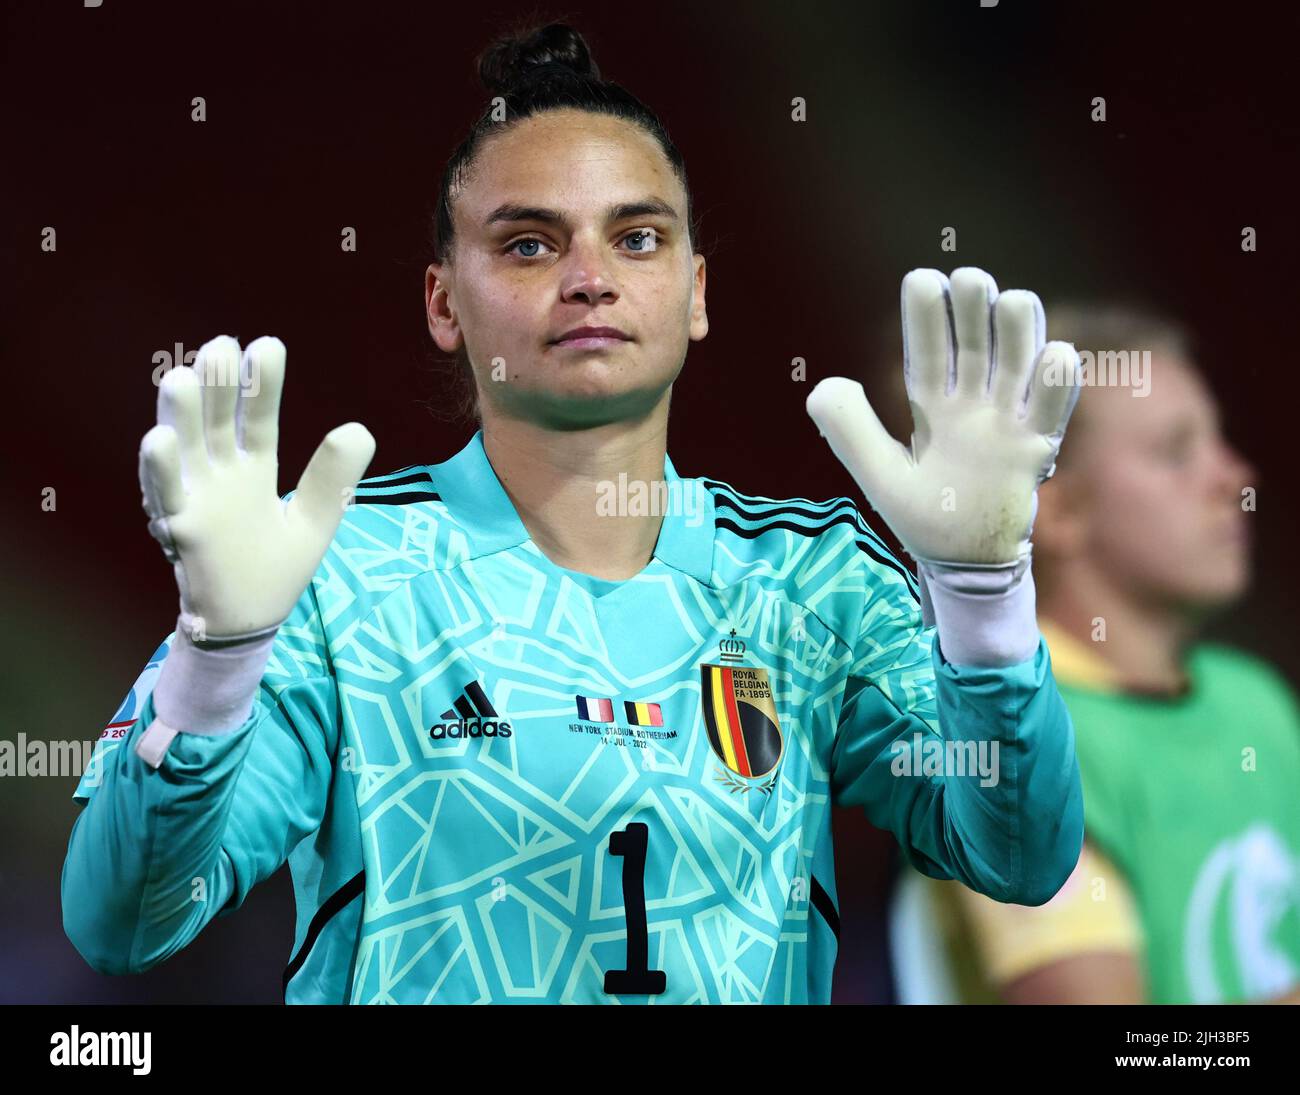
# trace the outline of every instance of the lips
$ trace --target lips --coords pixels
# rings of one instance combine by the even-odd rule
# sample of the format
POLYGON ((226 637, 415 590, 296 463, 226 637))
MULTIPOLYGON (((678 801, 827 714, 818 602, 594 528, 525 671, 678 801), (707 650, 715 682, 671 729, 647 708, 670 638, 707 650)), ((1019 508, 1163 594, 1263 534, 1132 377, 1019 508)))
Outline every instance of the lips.
POLYGON ((551 345, 582 348, 603 346, 630 340, 626 333, 617 328, 605 326, 583 326, 569 331, 552 341, 551 345))

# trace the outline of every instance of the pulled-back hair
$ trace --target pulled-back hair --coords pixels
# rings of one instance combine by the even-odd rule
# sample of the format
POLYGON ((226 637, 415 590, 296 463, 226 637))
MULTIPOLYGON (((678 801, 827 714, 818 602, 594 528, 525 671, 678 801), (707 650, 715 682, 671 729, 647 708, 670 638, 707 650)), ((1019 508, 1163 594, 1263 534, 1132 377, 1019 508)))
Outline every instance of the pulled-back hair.
MULTIPOLYGON (((622 86, 603 79, 583 36, 565 23, 552 23, 541 27, 521 30, 495 40, 476 58, 479 79, 492 98, 449 159, 443 172, 431 229, 431 243, 438 262, 452 261, 456 242, 452 210, 458 191, 467 180, 485 140, 503 132, 524 119, 554 109, 574 109, 623 118, 641 127, 656 140, 686 192, 686 229, 691 250, 696 250, 698 233, 684 159, 656 115, 622 86)), ((456 421, 480 419, 478 393, 467 351, 463 345, 454 356, 445 393, 431 401, 430 408, 437 417, 456 421)))
POLYGON ((451 207, 457 190, 466 180, 484 139, 501 133, 526 118, 549 110, 569 108, 627 119, 654 137, 684 188, 687 197, 686 226, 692 250, 696 242, 693 204, 683 157, 656 114, 616 82, 604 81, 583 36, 566 24, 556 23, 498 38, 476 58, 479 78, 492 99, 448 160, 444 170, 434 216, 433 247, 441 262, 449 261, 456 245, 451 207))
MULTIPOLYGON (((1146 306, 1113 300, 1067 300, 1046 303, 1047 337, 1071 342, 1080 353, 1090 353, 1096 357, 1124 350, 1136 354, 1146 351, 1175 358, 1185 367, 1198 372, 1194 356, 1196 347, 1194 334, 1188 326, 1164 313, 1146 306)), ((1080 439, 1090 430, 1098 397, 1085 385, 1080 392, 1057 464, 1059 470, 1071 469, 1084 449, 1080 439)))

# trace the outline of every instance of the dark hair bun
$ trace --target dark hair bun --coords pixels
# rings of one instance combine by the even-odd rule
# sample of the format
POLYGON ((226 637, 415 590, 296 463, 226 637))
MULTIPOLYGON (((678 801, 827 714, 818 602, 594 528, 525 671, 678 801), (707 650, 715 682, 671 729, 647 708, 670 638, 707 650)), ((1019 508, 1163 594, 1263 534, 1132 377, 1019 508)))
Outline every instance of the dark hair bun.
POLYGON ((600 79, 600 73, 581 34, 567 24, 553 23, 534 30, 500 39, 488 46, 478 58, 479 78, 491 95, 502 94, 524 83, 547 78, 571 78, 600 79))

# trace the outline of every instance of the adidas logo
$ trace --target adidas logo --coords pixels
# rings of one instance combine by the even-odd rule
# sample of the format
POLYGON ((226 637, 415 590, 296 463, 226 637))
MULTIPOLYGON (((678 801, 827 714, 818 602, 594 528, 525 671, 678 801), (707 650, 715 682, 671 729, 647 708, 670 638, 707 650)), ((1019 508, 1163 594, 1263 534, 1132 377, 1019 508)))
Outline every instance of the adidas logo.
POLYGON ((473 680, 462 692, 451 708, 443 712, 439 721, 429 729, 430 737, 435 740, 461 738, 494 737, 512 737, 512 728, 510 722, 501 720, 478 682, 473 680))

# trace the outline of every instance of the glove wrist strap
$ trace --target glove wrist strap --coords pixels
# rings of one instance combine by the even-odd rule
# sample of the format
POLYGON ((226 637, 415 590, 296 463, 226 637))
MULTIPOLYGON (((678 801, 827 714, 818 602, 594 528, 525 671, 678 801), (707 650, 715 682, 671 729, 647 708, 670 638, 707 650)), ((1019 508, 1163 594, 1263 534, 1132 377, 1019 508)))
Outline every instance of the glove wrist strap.
POLYGON ((203 618, 192 614, 182 609, 178 618, 177 633, 185 635, 195 647, 205 650, 213 650, 255 643, 274 636, 280 624, 241 634, 226 636, 207 636, 203 618))
POLYGON ((163 662, 153 694, 154 710, 158 720, 183 733, 210 735, 229 733, 239 729, 251 715, 257 690, 269 659, 275 635, 274 629, 262 637, 234 645, 228 644, 213 648, 197 646, 183 627, 178 625, 175 639, 163 662))
POLYGON ((1034 655, 1040 638, 1036 618, 1036 599, 1029 552, 1013 563, 995 565, 959 564, 918 559, 918 571, 921 581, 923 623, 936 626, 943 656, 954 666, 1001 668, 1026 661, 1034 655))

